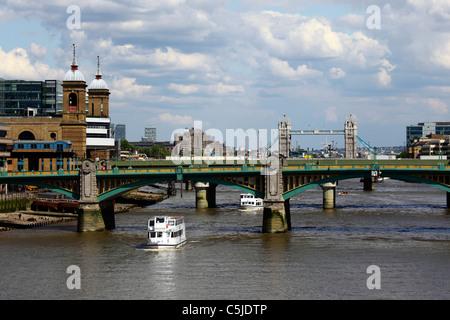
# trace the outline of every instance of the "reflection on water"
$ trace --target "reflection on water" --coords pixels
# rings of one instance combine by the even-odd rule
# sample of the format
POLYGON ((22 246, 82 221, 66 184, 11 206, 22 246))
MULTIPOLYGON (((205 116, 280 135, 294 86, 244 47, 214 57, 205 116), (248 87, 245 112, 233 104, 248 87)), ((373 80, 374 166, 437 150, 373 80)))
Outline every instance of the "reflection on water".
POLYGON ((374 192, 364 192, 359 181, 352 180, 339 183, 335 210, 322 210, 322 192, 318 187, 297 196, 290 201, 292 230, 284 234, 262 234, 262 213, 238 212, 239 192, 219 187, 217 191, 217 208, 196 210, 194 192, 184 192, 155 205, 128 213, 116 215, 116 230, 96 233, 77 233, 75 223, 24 230, 17 230, 0 233, 0 299, 7 299, 362 299, 448 299, 450 280, 450 216, 446 207, 445 193, 437 189, 390 180, 377 184, 374 192), (185 215, 187 242, 182 248, 166 250, 146 250, 146 222, 149 215, 185 215), (367 266, 377 264, 382 272, 382 290, 367 290, 367 266), (66 288, 67 268, 71 265, 79 265, 81 272, 81 290, 70 290, 66 288), (344 189, 348 194, 339 194, 344 189))

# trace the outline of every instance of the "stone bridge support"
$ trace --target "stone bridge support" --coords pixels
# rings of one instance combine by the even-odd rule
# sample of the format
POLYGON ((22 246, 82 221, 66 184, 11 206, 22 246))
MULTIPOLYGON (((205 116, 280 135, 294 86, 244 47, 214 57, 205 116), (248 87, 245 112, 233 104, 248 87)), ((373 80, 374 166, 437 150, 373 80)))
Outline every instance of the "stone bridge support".
POLYGON ((80 191, 79 208, 77 230, 79 232, 102 231, 106 229, 115 229, 114 210, 114 201, 105 201, 101 203, 98 201, 97 194, 96 168, 93 161, 87 159, 82 162, 80 170, 80 191))
POLYGON ((282 167, 285 158, 277 155, 269 157, 269 160, 263 173, 265 176, 265 192, 263 218, 263 233, 278 233, 285 232, 291 229, 289 201, 282 198, 283 192, 282 167))
POLYGON ((450 209, 450 192, 446 192, 446 201, 447 199, 446 204, 447 202, 447 208, 450 209))
POLYGON ((337 182, 331 183, 332 182, 321 185, 321 187, 323 191, 323 208, 326 209, 331 209, 335 208, 336 200, 336 188, 337 182))
POLYGON ((194 185, 195 190, 196 194, 196 208, 212 208, 216 207, 216 190, 217 184, 210 183, 196 182, 194 185))
POLYGON ((374 182, 372 177, 364 177, 363 180, 363 187, 364 191, 373 191, 374 189, 374 182))

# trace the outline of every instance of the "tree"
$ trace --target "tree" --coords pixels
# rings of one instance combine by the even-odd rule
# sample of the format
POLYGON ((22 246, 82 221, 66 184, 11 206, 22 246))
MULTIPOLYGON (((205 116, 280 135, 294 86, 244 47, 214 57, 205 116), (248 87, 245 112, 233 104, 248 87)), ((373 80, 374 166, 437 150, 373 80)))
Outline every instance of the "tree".
POLYGON ((164 158, 169 155, 169 151, 165 148, 161 146, 157 145, 153 145, 151 149, 151 156, 154 158, 164 158))
POLYGON ((138 148, 128 142, 127 140, 123 140, 122 138, 121 143, 121 150, 128 151, 131 153, 135 152, 137 149, 138 148))

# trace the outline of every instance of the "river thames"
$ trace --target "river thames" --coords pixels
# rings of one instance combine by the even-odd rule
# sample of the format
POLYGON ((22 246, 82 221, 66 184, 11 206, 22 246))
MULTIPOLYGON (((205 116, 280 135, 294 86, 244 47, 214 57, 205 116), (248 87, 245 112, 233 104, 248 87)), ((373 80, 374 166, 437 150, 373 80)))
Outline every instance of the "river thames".
POLYGON ((231 300, 275 299, 291 300, 306 299, 450 299, 450 211, 446 207, 446 195, 444 191, 424 185, 391 180, 376 184, 373 192, 364 191, 359 180, 339 181, 335 209, 322 210, 322 192, 319 187, 300 194, 290 200, 292 230, 285 234, 262 234, 262 213, 238 212, 239 192, 232 189, 217 187, 217 209, 195 209, 195 193, 184 191, 155 205, 116 215, 116 229, 111 231, 88 233, 76 233, 76 222, 31 229, 0 232, 0 299, 177 299, 231 300), (174 250, 151 251, 145 250, 147 218, 153 215, 181 215, 185 216, 187 242, 182 248, 174 250), (68 289, 68 266, 80 267, 80 289, 68 289), (366 269, 372 265, 379 266, 379 289, 369 289, 367 283, 372 274, 366 269))

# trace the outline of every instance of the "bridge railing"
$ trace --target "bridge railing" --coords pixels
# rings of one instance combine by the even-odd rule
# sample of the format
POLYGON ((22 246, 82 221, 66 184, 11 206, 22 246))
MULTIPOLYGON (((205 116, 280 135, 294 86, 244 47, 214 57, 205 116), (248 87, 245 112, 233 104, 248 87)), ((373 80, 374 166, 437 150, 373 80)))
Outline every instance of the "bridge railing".
POLYGON ((73 175, 77 175, 79 174, 79 170, 58 170, 52 171, 46 170, 48 171, 2 171, 0 174, 1 177, 22 176, 44 176, 73 175))
MULTIPOLYGON (((259 172, 264 168, 261 166, 234 166, 220 167, 213 166, 209 167, 182 167, 182 173, 215 173, 238 172, 259 172)), ((171 167, 169 168, 116 168, 104 170, 98 170, 96 174, 137 174, 141 173, 168 174, 174 174, 180 172, 180 167, 171 167)))
MULTIPOLYGON (((97 170, 97 174, 101 175, 128 174, 177 174, 181 173, 185 174, 194 173, 243 173, 260 172, 265 168, 262 166, 251 166, 244 165, 240 166, 227 166, 221 167, 217 166, 203 167, 178 167, 156 168, 117 168, 102 170, 97 170)), ((450 169, 450 165, 434 164, 374 164, 367 163, 363 164, 359 163, 353 164, 303 164, 287 165, 282 168, 287 171, 330 170, 373 170, 375 166, 379 170, 422 170, 445 171, 450 169)), ((0 177, 47 176, 74 176, 79 175, 79 170, 58 170, 52 171, 49 170, 45 171, 14 171, 16 172, 6 171, 0 172, 0 177)))
POLYGON ((450 166, 446 165, 417 164, 361 164, 329 164, 325 165, 317 164, 304 164, 300 165, 292 165, 284 166, 282 170, 326 170, 337 169, 341 170, 350 169, 364 169, 371 170, 376 166, 378 170, 387 169, 392 169, 396 170, 405 169, 411 169, 434 170, 450 170, 450 166))

